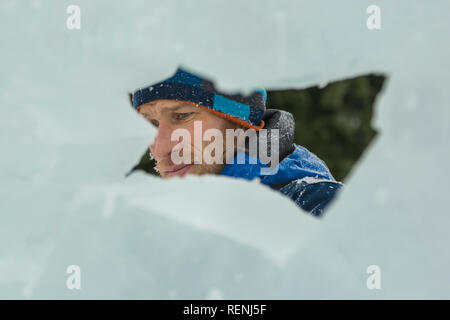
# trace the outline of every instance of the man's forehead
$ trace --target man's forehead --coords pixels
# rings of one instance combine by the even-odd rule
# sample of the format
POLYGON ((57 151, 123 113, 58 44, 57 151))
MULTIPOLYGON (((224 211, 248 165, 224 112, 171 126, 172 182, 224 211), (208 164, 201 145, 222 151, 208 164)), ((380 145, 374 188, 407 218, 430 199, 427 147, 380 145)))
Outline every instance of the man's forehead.
POLYGON ((164 111, 168 111, 177 109, 184 106, 190 106, 194 107, 193 105, 184 101, 172 100, 156 100, 142 105, 138 107, 138 111, 143 113, 154 114, 160 113, 164 111))

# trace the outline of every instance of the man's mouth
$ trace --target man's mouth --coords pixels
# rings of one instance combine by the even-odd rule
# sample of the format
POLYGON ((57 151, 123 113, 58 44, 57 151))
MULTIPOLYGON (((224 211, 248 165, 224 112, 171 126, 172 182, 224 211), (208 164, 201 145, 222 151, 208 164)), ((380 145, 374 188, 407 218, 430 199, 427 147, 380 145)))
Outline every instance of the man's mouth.
POLYGON ((179 165, 173 166, 166 170, 165 172, 165 176, 168 177, 178 176, 181 177, 185 175, 192 166, 194 164, 181 164, 179 165))

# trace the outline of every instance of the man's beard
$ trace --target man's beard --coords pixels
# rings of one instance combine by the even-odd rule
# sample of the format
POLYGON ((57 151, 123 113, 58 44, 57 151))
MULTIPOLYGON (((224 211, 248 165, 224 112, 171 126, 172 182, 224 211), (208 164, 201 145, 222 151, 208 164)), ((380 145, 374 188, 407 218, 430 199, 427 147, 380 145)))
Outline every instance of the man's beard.
MULTIPOLYGON (((188 174, 200 175, 209 174, 218 174, 223 170, 226 165, 224 164, 215 164, 217 163, 210 164, 202 163, 200 164, 193 164, 187 173, 188 174)), ((167 178, 166 173, 166 172, 169 168, 173 166, 173 164, 162 164, 158 161, 156 164, 156 170, 160 175, 163 178, 167 178)))
MULTIPOLYGON (((187 174, 201 175, 208 174, 219 174, 223 170, 226 165, 226 156, 224 151, 222 159, 223 159, 222 163, 216 163, 208 164, 202 158, 202 163, 194 163, 194 152, 191 151, 190 160, 187 164, 192 164, 187 174)), ((159 174, 163 178, 167 178, 166 171, 175 165, 169 157, 160 161, 156 161, 156 165, 155 169, 159 174)))

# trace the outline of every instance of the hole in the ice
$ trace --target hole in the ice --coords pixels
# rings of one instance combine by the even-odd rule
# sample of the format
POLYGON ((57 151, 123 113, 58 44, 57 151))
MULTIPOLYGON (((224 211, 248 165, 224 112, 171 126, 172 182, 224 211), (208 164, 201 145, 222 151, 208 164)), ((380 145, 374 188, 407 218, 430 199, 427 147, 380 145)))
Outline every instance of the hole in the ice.
MULTIPOLYGON (((267 108, 273 108, 285 110, 293 114, 295 122, 295 132, 294 143, 305 147, 325 162, 336 180, 343 182, 377 133, 371 126, 374 110, 375 99, 382 89, 386 77, 379 74, 370 74, 349 79, 329 83, 324 87, 315 86, 304 89, 282 90, 267 90, 267 108)), ((155 169, 155 160, 150 157, 149 149, 147 148, 137 163, 130 171, 128 175, 135 171, 140 170, 153 175, 160 176, 155 169)))
MULTIPOLYGON (((353 78, 332 82, 325 86, 315 86, 304 89, 274 90, 267 90, 266 109, 277 109, 286 111, 292 115, 295 123, 293 137, 294 144, 305 148, 322 160, 336 181, 343 182, 377 133, 371 126, 376 98, 382 89, 385 79, 385 75, 375 74, 369 74, 353 78)), ((281 190, 300 206, 316 215, 321 215, 322 210, 316 210, 317 199, 313 202, 309 203, 304 193, 312 192, 311 197, 316 199, 318 194, 329 194, 329 187, 335 194, 335 185, 329 185, 325 184, 313 191, 301 189, 291 183, 295 180, 281 183, 267 183, 272 189, 281 190)), ((158 176, 155 160, 151 157, 148 147, 138 162, 127 175, 139 170, 158 176)), ((280 162, 292 153, 293 149, 283 150, 280 145, 280 162)), ((309 173, 305 179, 297 179, 298 183, 310 183, 311 174, 309 173)), ((129 94, 132 105, 133 103, 133 95, 129 94)), ((282 120, 278 122, 281 126, 285 125, 282 120)), ((229 175, 239 177, 240 173, 229 175)), ((263 118, 268 122, 273 118, 263 118)), ((308 162, 307 157, 301 161, 308 162)), ((315 178, 324 178, 319 175, 315 178)))

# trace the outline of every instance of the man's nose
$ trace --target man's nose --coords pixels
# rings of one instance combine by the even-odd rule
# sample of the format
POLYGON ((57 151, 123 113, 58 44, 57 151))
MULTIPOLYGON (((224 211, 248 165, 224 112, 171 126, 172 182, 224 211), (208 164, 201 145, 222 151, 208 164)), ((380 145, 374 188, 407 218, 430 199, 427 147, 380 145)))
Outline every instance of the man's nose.
POLYGON ((155 158, 158 161, 171 156, 171 152, 173 147, 177 142, 171 140, 172 129, 170 127, 160 124, 157 129, 157 134, 154 141, 150 146, 150 150, 152 154, 155 158))

